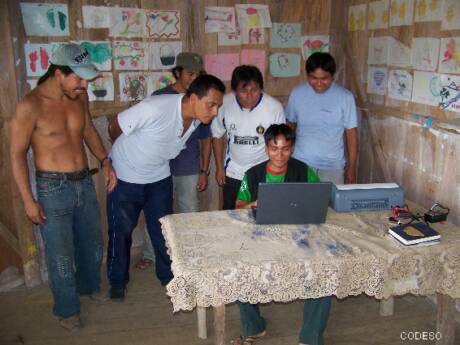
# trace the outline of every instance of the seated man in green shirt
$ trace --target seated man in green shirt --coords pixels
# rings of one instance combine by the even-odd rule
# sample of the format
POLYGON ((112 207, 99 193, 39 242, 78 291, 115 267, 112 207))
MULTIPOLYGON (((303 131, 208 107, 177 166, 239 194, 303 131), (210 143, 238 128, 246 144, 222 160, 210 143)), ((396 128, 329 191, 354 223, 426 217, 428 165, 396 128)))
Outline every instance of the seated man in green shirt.
MULTIPOLYGON (((258 182, 319 182, 319 179, 312 169, 302 162, 291 157, 294 150, 295 140, 295 132, 285 124, 273 124, 264 133, 265 147, 269 160, 250 168, 244 175, 240 189, 237 195, 236 208, 249 208, 257 205, 258 182)), ((299 345, 323 345, 323 333, 326 327, 331 303, 331 296, 313 299, 306 299, 304 303, 303 322, 299 338, 299 345)), ((249 345, 266 335, 265 320, 261 315, 257 304, 243 303, 239 302, 240 314, 242 325, 243 335, 234 341, 233 345, 249 345)))

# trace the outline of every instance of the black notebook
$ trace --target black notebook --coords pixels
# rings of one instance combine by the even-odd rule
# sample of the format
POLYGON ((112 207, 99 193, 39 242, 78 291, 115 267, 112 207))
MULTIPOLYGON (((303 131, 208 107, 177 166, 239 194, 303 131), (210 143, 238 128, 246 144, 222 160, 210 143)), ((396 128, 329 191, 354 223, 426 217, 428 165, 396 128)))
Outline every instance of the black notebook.
POLYGON ((398 225, 389 229, 389 233, 403 244, 407 246, 433 241, 439 241, 441 237, 437 231, 425 224, 420 222, 413 222, 413 223, 398 225))

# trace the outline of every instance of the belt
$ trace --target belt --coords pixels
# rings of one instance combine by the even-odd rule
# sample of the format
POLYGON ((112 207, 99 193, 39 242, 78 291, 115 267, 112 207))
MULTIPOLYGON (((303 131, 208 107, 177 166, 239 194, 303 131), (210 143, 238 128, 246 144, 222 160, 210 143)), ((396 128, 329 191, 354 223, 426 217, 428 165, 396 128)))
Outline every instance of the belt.
POLYGON ((89 170, 89 169, 80 170, 82 171, 63 173, 65 172, 54 172, 36 170, 36 177, 45 178, 49 179, 64 180, 79 181, 85 179, 87 176, 92 175, 98 172, 97 168, 89 170))

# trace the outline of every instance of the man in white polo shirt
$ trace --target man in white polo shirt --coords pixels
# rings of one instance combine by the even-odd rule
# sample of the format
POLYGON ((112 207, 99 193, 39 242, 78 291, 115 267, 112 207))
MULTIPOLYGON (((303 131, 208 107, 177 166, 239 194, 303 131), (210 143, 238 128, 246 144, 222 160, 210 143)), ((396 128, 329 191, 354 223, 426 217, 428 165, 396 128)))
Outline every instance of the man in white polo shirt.
POLYGON ((129 278, 129 270, 131 239, 132 232, 138 221, 139 213, 143 210, 146 218, 147 228, 154 248, 156 275, 164 286, 173 278, 170 266, 171 262, 166 250, 165 243, 158 219, 172 212, 172 182, 168 160, 175 158, 184 147, 187 140, 200 123, 209 123, 217 114, 222 103, 225 87, 221 81, 212 75, 203 75, 193 81, 186 94, 151 96, 119 114, 110 123, 109 129, 111 138, 115 141, 110 155, 118 177, 118 184, 112 193, 108 195, 107 204, 109 231, 109 241, 107 263, 107 271, 110 284, 110 298, 115 301, 123 301, 129 278))
POLYGON ((264 132, 272 124, 285 123, 285 116, 281 103, 269 95, 263 92, 263 76, 257 67, 248 65, 240 65, 232 72, 231 87, 233 92, 225 95, 222 108, 220 109, 218 117, 213 120, 211 127, 213 138, 213 148, 216 165, 216 179, 218 184, 223 187, 223 209, 234 209, 237 195, 245 172, 251 167, 268 159, 265 149, 264 132), (225 140, 228 144, 224 162, 224 154, 225 140))

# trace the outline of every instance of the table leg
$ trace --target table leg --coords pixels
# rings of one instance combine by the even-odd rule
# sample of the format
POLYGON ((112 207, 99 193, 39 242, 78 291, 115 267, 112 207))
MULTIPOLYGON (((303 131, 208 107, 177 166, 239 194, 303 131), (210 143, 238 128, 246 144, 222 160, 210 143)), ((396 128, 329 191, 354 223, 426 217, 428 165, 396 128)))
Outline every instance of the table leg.
POLYGON ((225 305, 218 305, 220 306, 215 306, 213 307, 214 317, 214 324, 215 340, 215 344, 218 345, 224 345, 225 339, 225 305))
POLYGON ((198 332, 198 337, 201 339, 207 339, 207 334, 206 315, 206 308, 202 307, 197 307, 197 312, 198 332))
POLYGON ((437 327, 436 331, 441 335, 441 339, 436 341, 436 345, 454 345, 455 327, 455 299, 451 298, 450 296, 442 294, 437 294, 437 327))
POLYGON ((391 295, 388 299, 382 299, 380 302, 380 307, 379 312, 380 316, 389 316, 393 315, 394 309, 394 299, 391 295))

